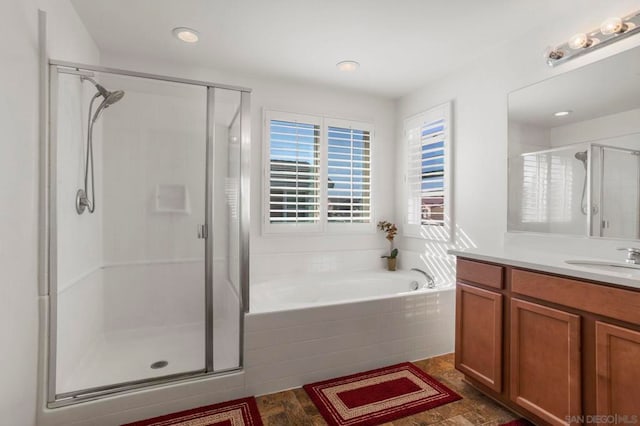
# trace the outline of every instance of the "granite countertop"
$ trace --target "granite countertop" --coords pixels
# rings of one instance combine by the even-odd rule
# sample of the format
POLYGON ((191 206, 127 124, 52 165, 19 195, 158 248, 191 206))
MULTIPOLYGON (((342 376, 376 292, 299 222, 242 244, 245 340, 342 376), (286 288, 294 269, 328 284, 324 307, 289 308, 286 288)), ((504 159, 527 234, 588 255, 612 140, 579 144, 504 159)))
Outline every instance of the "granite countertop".
POLYGON ((617 259, 615 260, 571 255, 560 253, 555 253, 510 246, 504 246, 499 248, 485 249, 476 248, 462 249, 452 249, 447 252, 457 256, 482 261, 505 264, 511 266, 529 269, 577 278, 622 286, 636 289, 640 289, 640 269, 626 271, 621 268, 620 272, 569 264, 564 261, 569 260, 596 261, 606 261, 617 264, 624 263, 624 260, 617 259))

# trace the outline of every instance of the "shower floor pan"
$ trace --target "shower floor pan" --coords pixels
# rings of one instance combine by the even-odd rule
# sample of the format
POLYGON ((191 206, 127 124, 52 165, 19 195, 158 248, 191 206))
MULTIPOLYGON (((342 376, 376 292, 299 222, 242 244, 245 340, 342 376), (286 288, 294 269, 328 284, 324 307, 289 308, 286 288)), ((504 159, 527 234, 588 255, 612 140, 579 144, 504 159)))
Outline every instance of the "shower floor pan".
MULTIPOLYGON (((205 369, 204 324, 188 324, 176 326, 126 330, 107 333, 92 347, 65 380, 58 384, 57 394, 92 388, 201 370, 205 369)), ((214 369, 219 370, 236 367, 238 363, 237 344, 230 344, 229 328, 221 326, 214 328, 215 338, 224 343, 214 347, 214 369)))

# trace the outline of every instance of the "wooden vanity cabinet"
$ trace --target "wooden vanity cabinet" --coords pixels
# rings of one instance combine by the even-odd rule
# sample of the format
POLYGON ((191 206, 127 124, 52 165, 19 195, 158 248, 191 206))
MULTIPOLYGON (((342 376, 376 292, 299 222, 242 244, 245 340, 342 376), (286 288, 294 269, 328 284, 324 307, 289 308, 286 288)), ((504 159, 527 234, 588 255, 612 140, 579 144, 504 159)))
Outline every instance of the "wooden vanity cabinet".
POLYGON ((566 417, 582 415, 581 400, 580 316, 515 298, 511 301, 510 348, 510 388, 509 397, 513 402, 550 423, 560 425, 567 424, 566 417))
POLYGON ((503 296, 498 293, 459 283, 456 290, 456 301, 458 308, 456 314, 456 339, 455 362, 457 369, 497 392, 502 391, 502 354, 503 296))
POLYGON ((631 416, 636 416, 636 420, 640 423, 640 331, 637 331, 603 322, 597 321, 595 326, 596 360, 596 397, 597 413, 603 415, 612 415, 627 416, 631 421, 631 416))
POLYGON ((455 364, 457 369, 496 392, 501 392, 503 385, 502 369, 503 359, 502 337, 503 333, 503 302, 504 296, 500 293, 504 286, 504 267, 460 259, 457 264, 457 275, 456 304, 459 308, 456 312, 455 364))
POLYGON ((640 421, 640 291, 515 268, 510 266, 458 258, 457 279, 456 334, 455 360, 457 369, 464 373, 467 381, 486 394, 540 425, 598 424, 597 421, 607 421, 606 416, 617 415, 629 421, 640 421))

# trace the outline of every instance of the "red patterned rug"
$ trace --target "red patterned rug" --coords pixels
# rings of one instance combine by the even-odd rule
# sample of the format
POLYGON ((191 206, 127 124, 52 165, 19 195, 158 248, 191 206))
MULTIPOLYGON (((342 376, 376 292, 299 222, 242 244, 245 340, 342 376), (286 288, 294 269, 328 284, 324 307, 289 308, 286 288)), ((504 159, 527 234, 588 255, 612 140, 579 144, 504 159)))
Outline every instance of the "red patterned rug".
POLYGON ((460 396, 427 374, 411 363, 403 363, 392 366, 306 385, 303 387, 329 425, 336 426, 355 426, 376 425, 421 412, 461 399, 460 396))
POLYGON ((197 408, 127 424, 122 426, 263 426, 256 402, 254 397, 250 397, 197 408))

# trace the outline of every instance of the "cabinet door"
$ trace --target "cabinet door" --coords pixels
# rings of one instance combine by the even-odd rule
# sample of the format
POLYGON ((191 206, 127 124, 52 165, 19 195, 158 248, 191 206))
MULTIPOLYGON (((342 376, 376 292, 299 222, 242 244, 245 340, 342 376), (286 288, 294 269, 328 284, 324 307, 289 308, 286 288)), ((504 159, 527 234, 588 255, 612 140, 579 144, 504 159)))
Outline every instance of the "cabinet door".
POLYGON ((455 359, 456 369, 499 393, 502 389, 502 295, 497 293, 458 283, 456 291, 456 336, 455 359))
POLYGON ((510 398, 514 402, 553 425, 564 425, 571 424, 568 416, 581 416, 581 394, 580 317, 573 314, 513 298, 511 302, 510 363, 510 398))
POLYGON ((640 332, 596 321, 596 371, 597 375, 596 390, 597 414, 602 415, 636 416, 640 414, 640 332))

